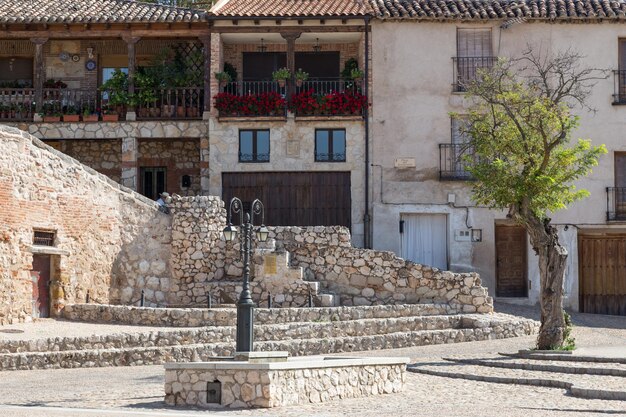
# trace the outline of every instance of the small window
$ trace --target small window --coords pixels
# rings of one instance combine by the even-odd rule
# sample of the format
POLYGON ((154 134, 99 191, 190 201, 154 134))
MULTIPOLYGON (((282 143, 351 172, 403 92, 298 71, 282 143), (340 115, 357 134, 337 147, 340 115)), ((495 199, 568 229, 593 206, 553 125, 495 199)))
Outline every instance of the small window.
POLYGON ((270 130, 239 130, 239 162, 269 162, 270 158, 270 130))
POLYGON ((346 146, 345 129, 316 129, 315 134, 315 162, 346 162, 346 146))
POLYGON ((40 246, 48 246, 52 247, 54 244, 55 232, 47 231, 39 231, 35 230, 33 238, 33 244, 40 246))

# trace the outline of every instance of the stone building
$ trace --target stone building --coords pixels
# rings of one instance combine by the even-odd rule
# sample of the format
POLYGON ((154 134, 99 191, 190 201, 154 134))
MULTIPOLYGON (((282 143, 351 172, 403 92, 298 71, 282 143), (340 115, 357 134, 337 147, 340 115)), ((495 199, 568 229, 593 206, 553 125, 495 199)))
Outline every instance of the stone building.
POLYGON ((624 202, 626 182, 626 147, 623 136, 625 40, 625 2, 533 0, 480 2, 446 1, 370 0, 377 18, 372 23, 373 74, 371 135, 373 147, 372 198, 373 248, 393 251, 407 259, 457 271, 478 271, 495 299, 530 304, 538 302, 540 287, 538 265, 525 232, 507 222, 506 214, 479 207, 471 200, 469 174, 455 156, 463 145, 451 113, 464 114, 467 104, 459 80, 473 76, 478 68, 489 67, 497 57, 517 57, 529 44, 547 54, 572 48, 583 56, 582 66, 610 70, 610 76, 594 85, 588 102, 597 112, 575 109, 581 120, 573 138, 591 138, 594 145, 605 144, 608 150, 590 176, 575 185, 591 192, 589 197, 551 216, 569 253, 565 285, 565 306, 587 312, 626 314, 626 236, 624 202))

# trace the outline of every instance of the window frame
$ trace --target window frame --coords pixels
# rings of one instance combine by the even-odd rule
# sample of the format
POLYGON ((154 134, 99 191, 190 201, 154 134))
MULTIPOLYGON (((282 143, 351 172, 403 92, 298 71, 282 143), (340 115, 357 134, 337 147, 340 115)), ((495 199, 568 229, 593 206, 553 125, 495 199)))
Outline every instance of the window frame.
POLYGON ((238 163, 269 163, 271 158, 270 159, 271 151, 271 133, 270 129, 239 129, 238 134, 239 139, 238 158, 238 163), (248 160, 242 160, 241 144, 243 132, 252 132, 252 159, 248 160), (268 148, 267 159, 263 160, 258 159, 258 132, 267 132, 268 136, 268 148))
POLYGON ((339 163, 347 161, 347 137, 345 128, 315 128, 314 145, 314 158, 315 162, 320 162, 339 163), (328 131, 328 156, 332 155, 332 160, 329 156, 329 159, 319 159, 317 146, 318 142, 317 137, 319 131, 328 131), (344 146, 343 159, 334 159, 335 152, 333 152, 334 132, 339 131, 343 132, 344 146))

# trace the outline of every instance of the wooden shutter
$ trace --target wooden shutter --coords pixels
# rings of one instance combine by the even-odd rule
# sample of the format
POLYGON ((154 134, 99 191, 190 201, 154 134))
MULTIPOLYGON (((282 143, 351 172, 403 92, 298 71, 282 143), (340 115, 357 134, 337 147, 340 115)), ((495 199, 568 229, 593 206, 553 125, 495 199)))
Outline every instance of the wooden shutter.
POLYGON ((493 56, 491 33, 491 29, 457 29, 457 57, 488 57, 493 56))

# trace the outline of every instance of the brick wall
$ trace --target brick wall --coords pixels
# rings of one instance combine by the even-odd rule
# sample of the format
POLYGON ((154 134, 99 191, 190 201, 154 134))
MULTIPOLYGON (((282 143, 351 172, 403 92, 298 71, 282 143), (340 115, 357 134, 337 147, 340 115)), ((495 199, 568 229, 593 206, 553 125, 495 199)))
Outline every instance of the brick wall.
POLYGON ((31 281, 33 228, 54 231, 56 235, 53 259, 51 286, 53 312, 58 311, 66 303, 84 301, 88 290, 92 300, 101 302, 136 301, 148 282, 157 289, 152 295, 155 301, 159 298, 158 290, 169 285, 169 217, 158 211, 154 203, 131 191, 120 186, 104 176, 53 149, 26 133, 12 127, 0 126, 0 199, 2 206, 0 213, 0 324, 28 320, 32 315, 32 285, 31 281))

